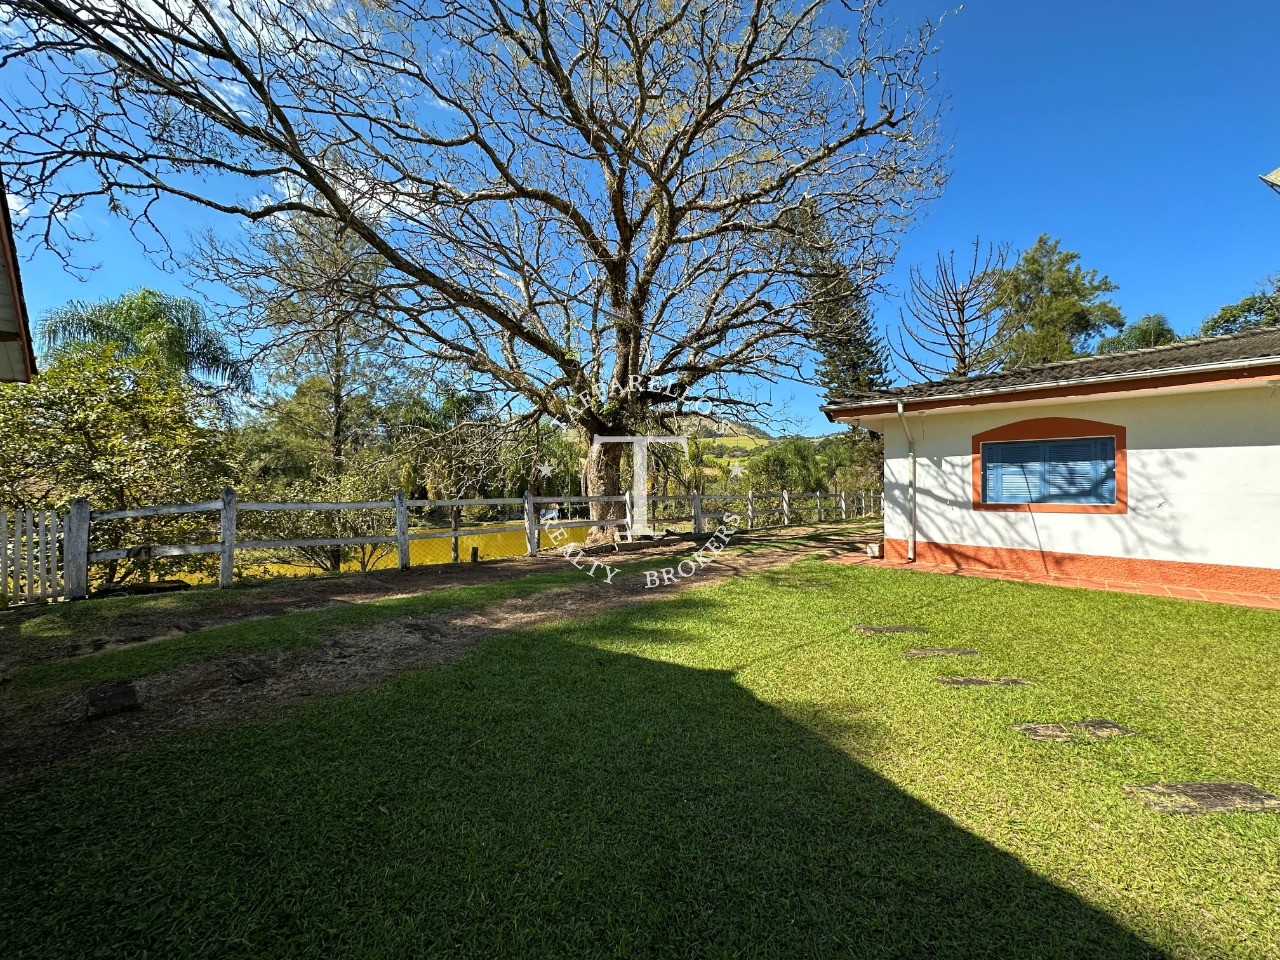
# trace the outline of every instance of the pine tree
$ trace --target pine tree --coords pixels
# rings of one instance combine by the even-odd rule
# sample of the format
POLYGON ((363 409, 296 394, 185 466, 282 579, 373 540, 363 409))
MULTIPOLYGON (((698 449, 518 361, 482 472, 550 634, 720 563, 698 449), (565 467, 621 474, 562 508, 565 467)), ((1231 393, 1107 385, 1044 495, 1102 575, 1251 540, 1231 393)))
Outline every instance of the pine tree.
POLYGON ((841 259, 820 212, 811 204, 802 204, 791 215, 794 238, 789 251, 801 288, 810 344, 817 355, 814 373, 830 399, 883 390, 890 383, 888 347, 875 328, 872 310, 865 286, 856 279, 849 265, 841 259))

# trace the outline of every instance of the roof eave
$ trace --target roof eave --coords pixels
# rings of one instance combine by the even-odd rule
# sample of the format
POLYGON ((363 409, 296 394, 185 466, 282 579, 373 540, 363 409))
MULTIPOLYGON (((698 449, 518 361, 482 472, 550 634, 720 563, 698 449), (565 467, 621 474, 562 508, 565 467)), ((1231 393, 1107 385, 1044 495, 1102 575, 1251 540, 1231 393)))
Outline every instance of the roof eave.
POLYGON ((0 177, 0 243, 0 257, 4 262, 5 280, 14 303, 18 341, 28 381, 36 375, 36 361, 28 313, 19 269, 16 242, 3 178, 0 177))
MULTIPOLYGON (((1265 366, 1280 367, 1280 354, 1262 357, 1207 364, 1186 365, 1173 368, 1053 381, 916 397, 887 395, 875 400, 846 404, 829 404, 820 408, 832 423, 839 422, 841 417, 847 418, 887 415, 895 412, 899 403, 906 409, 927 404, 932 408, 970 405, 988 398, 1008 397, 1015 400, 1019 394, 1041 392, 1048 390, 1068 390, 1096 385, 1138 383, 1159 379, 1248 370, 1265 366)), ((1220 378, 1208 377, 1206 383, 1220 378)))

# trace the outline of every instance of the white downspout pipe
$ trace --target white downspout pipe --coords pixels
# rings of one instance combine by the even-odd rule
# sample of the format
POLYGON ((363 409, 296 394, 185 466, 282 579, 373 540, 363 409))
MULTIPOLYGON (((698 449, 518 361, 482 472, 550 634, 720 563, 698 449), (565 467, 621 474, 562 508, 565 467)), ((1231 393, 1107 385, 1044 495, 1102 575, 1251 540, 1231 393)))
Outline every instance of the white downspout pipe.
POLYGON ((909 524, 907 562, 915 563, 916 558, 917 528, 917 491, 915 442, 905 415, 903 401, 897 401, 897 415, 905 434, 908 445, 908 472, 909 524))

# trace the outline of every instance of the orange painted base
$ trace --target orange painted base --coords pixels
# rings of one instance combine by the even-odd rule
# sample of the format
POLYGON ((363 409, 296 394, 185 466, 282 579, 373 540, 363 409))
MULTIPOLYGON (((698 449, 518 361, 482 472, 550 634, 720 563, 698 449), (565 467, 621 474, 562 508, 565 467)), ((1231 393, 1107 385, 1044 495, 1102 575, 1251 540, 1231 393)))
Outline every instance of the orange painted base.
MULTIPOLYGON (((916 562, 969 569, 1011 571, 1029 574, 1079 578, 1084 580, 1152 583, 1166 586, 1247 594, 1280 595, 1280 569, 1174 561, 1100 556, 1020 549, 924 542, 917 542, 916 562)), ((883 547, 886 561, 901 563, 907 559, 907 541, 887 538, 883 547)))

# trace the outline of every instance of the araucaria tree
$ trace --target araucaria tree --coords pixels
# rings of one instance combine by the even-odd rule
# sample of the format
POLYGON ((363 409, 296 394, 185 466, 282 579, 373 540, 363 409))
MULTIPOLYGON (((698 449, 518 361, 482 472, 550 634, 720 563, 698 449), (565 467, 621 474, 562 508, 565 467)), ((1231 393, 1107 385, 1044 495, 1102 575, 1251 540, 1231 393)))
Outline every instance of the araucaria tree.
POLYGON ((860 282, 835 246, 824 222, 808 204, 802 203, 792 214, 797 237, 788 254, 793 260, 807 306, 808 334, 816 356, 814 374, 829 399, 844 397, 881 390, 889 385, 888 347, 876 331, 867 289, 875 278, 860 282))
POLYGON ((1003 281, 1009 251, 1007 245, 983 245, 980 239, 974 238, 971 256, 957 264, 955 251, 937 252, 931 273, 918 266, 911 267, 901 329, 893 349, 899 360, 919 378, 926 380, 942 377, 966 377, 989 370, 991 363, 990 356, 999 340, 1000 323, 997 293, 1003 281))
MULTIPOLYGON (((514 4, 499 0, 148 0, 146 4, 89 0, 9 0, 0 13, 6 66, 25 93, 0 105, 10 185, 34 210, 26 224, 57 242, 71 211, 97 198, 146 229, 156 200, 174 195, 235 216, 261 220, 288 211, 332 221, 364 240, 404 290, 395 330, 433 360, 468 367, 492 389, 522 398, 524 413, 572 422, 586 434, 627 434, 676 393, 713 397, 722 408, 751 402, 730 390, 734 376, 797 373, 804 358, 805 292, 779 250, 789 211, 807 197, 843 255, 872 277, 892 253, 893 238, 942 182, 931 91, 933 28, 902 29, 882 17, 883 0, 575 0, 514 4)), ((587 474, 592 494, 618 491, 620 447, 606 444, 593 455, 587 474)))

